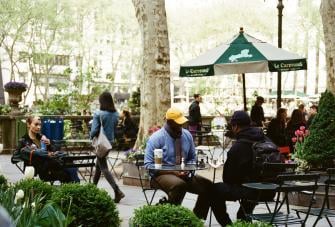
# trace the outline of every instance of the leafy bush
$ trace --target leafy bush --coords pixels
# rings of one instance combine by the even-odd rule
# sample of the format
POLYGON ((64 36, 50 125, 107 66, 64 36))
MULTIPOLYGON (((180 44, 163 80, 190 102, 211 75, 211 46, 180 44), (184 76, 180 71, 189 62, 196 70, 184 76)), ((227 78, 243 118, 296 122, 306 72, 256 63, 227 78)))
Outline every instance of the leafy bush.
POLYGON ((309 129, 310 130, 310 134, 305 140, 303 147, 303 151, 299 158, 307 161, 311 165, 318 166, 322 164, 327 160, 332 161, 335 157, 335 136, 335 95, 328 91, 325 91, 322 95, 320 99, 319 105, 318 112, 313 121, 309 129))
POLYGON ((252 223, 238 220, 239 221, 236 221, 232 224, 227 226, 230 227, 270 227, 273 226, 267 223, 261 222, 256 222, 252 223))
POLYGON ((196 217, 194 213, 188 209, 183 207, 169 204, 162 204, 164 205, 150 206, 147 205, 135 210, 135 214, 132 220, 132 224, 135 226, 155 227, 164 226, 184 226, 201 227, 205 225, 200 219, 196 217))
POLYGON ((7 177, 5 177, 2 175, 0 175, 0 190, 6 190, 8 187, 8 182, 6 178, 7 177))
POLYGON ((60 187, 60 189, 54 192, 51 199, 53 201, 61 207, 63 212, 69 211, 69 213, 74 219, 70 226, 79 226, 81 225, 86 227, 93 226, 107 226, 111 227, 120 225, 120 220, 119 215, 114 202, 113 201, 106 191, 98 189, 95 185, 91 184, 84 185, 72 184, 65 184, 60 187), (69 210, 69 206, 72 208, 69 210))
POLYGON ((23 190, 25 194, 29 194, 30 193, 33 195, 39 194, 43 197, 42 202, 44 203, 51 198, 52 193, 56 190, 55 188, 47 183, 40 180, 30 179, 23 179, 15 184, 15 190, 19 190, 19 189, 23 190))

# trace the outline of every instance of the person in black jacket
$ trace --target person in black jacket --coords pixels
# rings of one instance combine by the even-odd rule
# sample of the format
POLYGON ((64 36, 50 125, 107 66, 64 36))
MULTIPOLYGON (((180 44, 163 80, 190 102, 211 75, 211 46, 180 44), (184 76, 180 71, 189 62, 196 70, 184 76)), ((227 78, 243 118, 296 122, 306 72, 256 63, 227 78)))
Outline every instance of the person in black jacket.
MULTIPOLYGON (((189 130, 191 133, 193 137, 193 139, 195 139, 196 131, 201 131, 202 121, 201 113, 200 108, 200 103, 202 99, 200 95, 201 94, 194 94, 194 100, 190 106, 189 107, 189 114, 188 118, 189 122, 189 130)), ((200 136, 198 143, 201 144, 202 140, 200 136)))
POLYGON ((211 206, 214 214, 218 222, 223 226, 225 226, 232 223, 226 210, 226 201, 235 201, 241 199, 242 200, 241 204, 245 211, 244 213, 241 206, 237 213, 237 218, 240 219, 246 220, 245 213, 252 213, 255 206, 255 204, 242 199, 245 199, 252 197, 250 191, 242 186, 243 183, 249 182, 254 179, 253 168, 253 158, 252 143, 244 141, 242 140, 255 141, 262 141, 266 139, 261 129, 255 127, 250 127, 250 119, 247 113, 243 111, 235 111, 230 122, 234 134, 236 138, 236 142, 235 143, 228 152, 227 160, 224 165, 224 169, 222 178, 223 182, 214 184, 210 194, 214 196, 211 199, 211 206))
POLYGON ((138 128, 137 126, 132 119, 129 111, 127 110, 123 110, 120 117, 121 119, 121 123, 123 135, 124 136, 129 139, 134 138, 136 138, 138 130, 138 128))
POLYGON ((22 153, 25 149, 30 152, 30 157, 29 163, 34 166, 36 172, 39 176, 41 180, 50 181, 59 180, 62 182, 80 182, 77 171, 77 168, 64 168, 58 163, 56 158, 59 153, 53 141, 49 139, 44 135, 41 134, 41 121, 40 117, 36 116, 29 116, 26 120, 28 131, 19 141, 15 154, 21 154, 22 156, 26 156, 22 153))
POLYGON ((264 113, 262 105, 264 102, 264 98, 260 96, 258 96, 254 105, 252 108, 250 116, 251 118, 252 124, 253 126, 262 127, 265 120, 264 113))
POLYGON ((287 113, 287 109, 283 108, 279 108, 277 112, 276 118, 272 119, 270 123, 269 124, 267 131, 267 137, 270 138, 273 143, 280 147, 287 146, 289 145, 288 139, 286 135, 286 123, 287 113))

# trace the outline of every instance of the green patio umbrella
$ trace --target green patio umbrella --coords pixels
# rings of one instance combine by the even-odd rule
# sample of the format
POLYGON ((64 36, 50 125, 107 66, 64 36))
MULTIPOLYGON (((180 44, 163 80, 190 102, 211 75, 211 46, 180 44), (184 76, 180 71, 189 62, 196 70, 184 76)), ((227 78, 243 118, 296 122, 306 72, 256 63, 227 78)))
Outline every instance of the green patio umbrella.
POLYGON ((244 108, 246 111, 246 100, 245 77, 245 73, 275 72, 279 72, 301 70, 307 70, 307 65, 306 58, 301 57, 298 55, 276 47, 268 43, 262 41, 244 33, 243 28, 241 28, 239 33, 229 42, 216 47, 210 50, 198 57, 186 63, 180 67, 179 77, 199 77, 230 74, 242 74, 243 78, 243 86, 244 108))

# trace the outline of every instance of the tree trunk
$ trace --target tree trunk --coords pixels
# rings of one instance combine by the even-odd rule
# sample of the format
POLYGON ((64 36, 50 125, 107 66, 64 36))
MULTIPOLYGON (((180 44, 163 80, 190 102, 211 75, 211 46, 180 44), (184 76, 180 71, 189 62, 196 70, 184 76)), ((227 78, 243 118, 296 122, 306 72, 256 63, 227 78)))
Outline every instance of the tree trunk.
POLYGON ((320 34, 316 33, 316 68, 315 85, 315 94, 318 94, 319 92, 318 87, 319 89, 319 83, 320 67, 320 34))
POLYGON ((136 15, 140 28, 142 37, 143 57, 143 65, 140 88, 141 94, 141 107, 139 131, 136 146, 138 148, 144 137, 148 135, 148 130, 151 126, 158 125, 162 126, 164 122, 165 112, 170 106, 170 65, 169 46, 167 22, 165 7, 165 0, 159 0, 155 1, 147 0, 132 0, 136 15))
POLYGON ((334 94, 335 94, 335 0, 322 0, 320 10, 324 32, 326 55, 327 77, 327 89, 334 94))
MULTIPOLYGON (((308 55, 309 53, 308 49, 309 43, 309 32, 307 28, 305 31, 304 49, 306 59, 308 59, 308 55)), ((304 73, 304 86, 303 90, 304 94, 307 94, 307 86, 308 82, 307 84, 308 74, 308 70, 305 70, 304 73)))
POLYGON ((2 70, 1 57, 0 59, 0 104, 5 104, 5 98, 3 84, 3 79, 2 70))

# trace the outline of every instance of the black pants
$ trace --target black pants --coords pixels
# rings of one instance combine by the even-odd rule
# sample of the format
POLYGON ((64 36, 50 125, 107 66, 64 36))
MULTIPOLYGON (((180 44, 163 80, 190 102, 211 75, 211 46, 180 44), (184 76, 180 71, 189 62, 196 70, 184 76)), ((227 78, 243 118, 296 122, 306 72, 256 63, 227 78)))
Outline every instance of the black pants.
POLYGON ((234 201, 241 200, 240 208, 237 213, 237 219, 245 220, 246 218, 245 214, 251 214, 256 205, 256 203, 248 201, 247 199, 253 197, 251 191, 239 185, 233 185, 222 182, 220 183, 215 183, 210 194, 212 195, 211 200, 211 204, 212 210, 217 220, 221 226, 225 226, 232 223, 232 222, 227 212, 226 201, 234 201))

